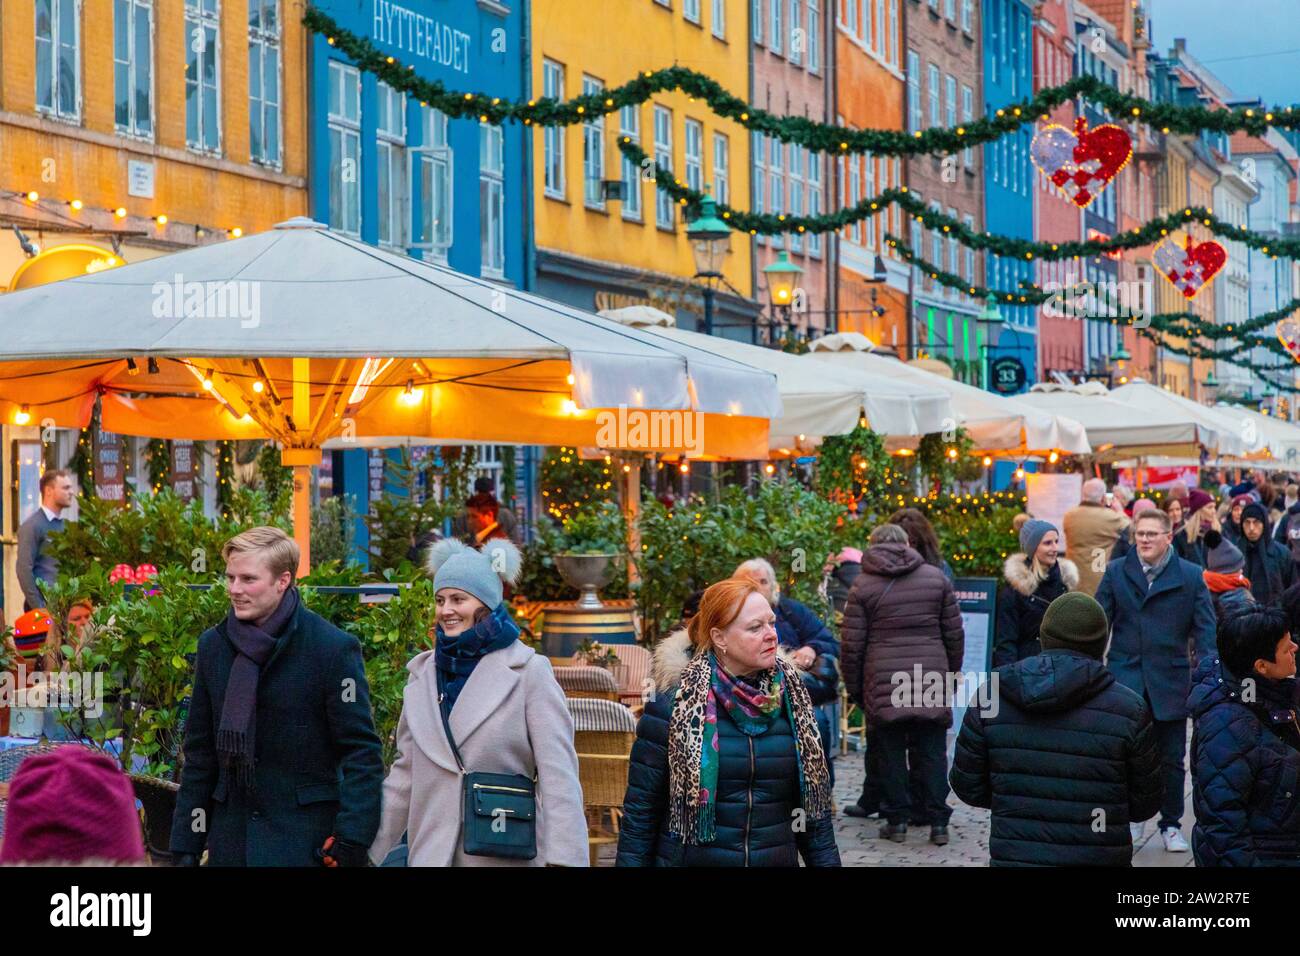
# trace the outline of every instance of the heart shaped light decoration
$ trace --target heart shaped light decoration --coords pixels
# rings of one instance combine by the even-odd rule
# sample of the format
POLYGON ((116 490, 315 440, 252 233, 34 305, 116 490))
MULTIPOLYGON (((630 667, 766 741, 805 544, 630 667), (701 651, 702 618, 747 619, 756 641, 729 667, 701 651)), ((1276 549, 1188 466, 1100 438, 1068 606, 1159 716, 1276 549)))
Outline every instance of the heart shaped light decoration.
POLYGON ((1036 134, 1031 144, 1031 157, 1036 165, 1067 198, 1080 208, 1086 208, 1099 195, 1131 158, 1133 149, 1131 135, 1119 125, 1107 124, 1089 130, 1085 117, 1075 119, 1075 132, 1056 124, 1046 126, 1036 134))
POLYGON ((1153 256, 1156 267, 1188 300, 1192 299, 1207 285, 1226 263, 1227 253, 1223 246, 1213 241, 1197 243, 1189 236, 1181 248, 1171 237, 1166 237, 1156 246, 1153 256))
POLYGON ((1300 321, 1295 317, 1289 317, 1278 322, 1277 327, 1277 335, 1283 345, 1296 361, 1300 361, 1300 321))

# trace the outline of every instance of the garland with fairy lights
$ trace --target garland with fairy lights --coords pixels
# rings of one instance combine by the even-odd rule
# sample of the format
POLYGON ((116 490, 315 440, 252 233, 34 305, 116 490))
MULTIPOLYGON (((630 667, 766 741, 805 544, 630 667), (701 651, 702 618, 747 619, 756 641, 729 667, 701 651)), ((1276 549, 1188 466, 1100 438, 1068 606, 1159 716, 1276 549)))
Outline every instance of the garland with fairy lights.
POLYGON ((234 440, 219 440, 215 443, 217 456, 216 469, 216 501, 218 510, 223 518, 230 518, 233 503, 235 475, 234 440))
POLYGON ((382 52, 368 39, 346 30, 319 8, 308 6, 301 20, 307 30, 325 36, 329 45, 344 53, 357 67, 453 118, 471 117, 495 126, 510 121, 541 127, 573 126, 650 100, 654 95, 675 90, 706 103, 714 113, 745 127, 820 152, 839 154, 864 153, 892 156, 954 153, 964 148, 990 142, 1050 114, 1056 108, 1081 96, 1128 120, 1139 120, 1165 133, 1196 134, 1203 132, 1264 134, 1269 128, 1300 129, 1300 112, 1288 106, 1265 111, 1248 108, 1225 109, 1157 103, 1116 90, 1089 74, 1041 91, 1031 98, 998 110, 994 114, 953 128, 936 127, 911 133, 902 130, 851 129, 802 117, 782 116, 752 106, 707 75, 681 65, 645 72, 623 85, 565 100, 550 98, 510 101, 480 93, 450 91, 441 82, 416 76, 414 64, 405 64, 382 52))
POLYGON ((172 472, 170 443, 166 439, 154 438, 149 440, 145 450, 146 463, 152 492, 156 494, 170 486, 172 472))

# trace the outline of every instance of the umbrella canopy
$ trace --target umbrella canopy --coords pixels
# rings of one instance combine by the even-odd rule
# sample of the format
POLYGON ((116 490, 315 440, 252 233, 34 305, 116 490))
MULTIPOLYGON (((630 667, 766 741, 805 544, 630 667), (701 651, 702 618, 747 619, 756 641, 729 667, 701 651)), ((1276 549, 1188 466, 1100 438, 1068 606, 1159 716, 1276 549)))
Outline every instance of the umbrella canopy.
POLYGON ((1071 417, 1083 423, 1098 460, 1111 462, 1136 456, 1197 457, 1203 447, 1212 451, 1222 442, 1239 452, 1241 446, 1233 443, 1233 434, 1225 434, 1223 422, 1213 423, 1198 412, 1210 410, 1190 402, 1192 409, 1162 399, 1170 394, 1160 389, 1130 385, 1110 392, 1100 382, 1086 382, 1078 385, 1039 384, 1020 397, 1023 402, 1043 411, 1071 417), (1123 394, 1125 389, 1135 389, 1123 394))
POLYGON ((1141 380, 1110 390, 1109 397, 1128 407, 1130 416, 1146 417, 1149 413, 1169 412, 1195 424, 1206 436, 1202 443, 1212 454, 1224 457, 1267 457, 1267 451, 1260 447, 1252 448, 1247 440, 1250 433, 1240 417, 1207 406, 1141 380))
MULTIPOLYGON (((977 452, 1019 456, 1057 451, 1072 454, 1086 454, 1091 450, 1083 427, 1072 419, 1042 412, 1022 404, 1016 399, 1001 397, 973 386, 943 377, 892 358, 870 354, 870 341, 850 332, 813 341, 810 353, 800 360, 856 370, 895 382, 907 382, 940 389, 948 394, 955 413, 954 423, 965 428, 977 452)), ((950 423, 935 431, 948 430, 950 423)))
POLYGON ((870 428, 881 434, 914 437, 941 430, 955 416, 947 395, 938 387, 877 378, 855 370, 814 366, 797 356, 782 351, 677 329, 671 316, 645 307, 604 311, 604 316, 636 326, 649 322, 654 324, 642 330, 652 338, 667 344, 704 347, 741 363, 775 374, 784 413, 771 421, 770 448, 779 455, 815 448, 824 436, 848 434, 856 427, 865 413, 870 428))
POLYGON ((1257 454, 1265 447, 1269 456, 1281 468, 1300 468, 1300 426, 1273 416, 1263 414, 1253 409, 1227 403, 1219 403, 1214 406, 1215 411, 1237 420, 1239 427, 1238 433, 1244 440, 1248 451, 1257 454))

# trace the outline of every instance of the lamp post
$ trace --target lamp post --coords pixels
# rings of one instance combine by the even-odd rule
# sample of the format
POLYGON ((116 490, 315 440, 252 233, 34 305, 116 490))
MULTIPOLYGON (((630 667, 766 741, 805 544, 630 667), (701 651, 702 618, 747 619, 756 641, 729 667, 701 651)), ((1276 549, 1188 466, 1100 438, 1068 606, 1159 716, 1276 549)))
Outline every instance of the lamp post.
POLYGON ((1201 384, 1208 403, 1213 405, 1217 400, 1220 383, 1215 374, 1212 366, 1201 384))
POLYGON ((1115 376, 1118 375, 1118 384, 1128 384, 1128 375, 1125 367, 1132 357, 1121 340, 1116 349, 1110 356, 1110 362, 1112 366, 1112 387, 1115 383, 1115 376))
POLYGON ((767 282, 769 299, 775 319, 778 310, 784 309, 788 320, 788 314, 795 300, 799 278, 804 272, 802 267, 790 261, 786 250, 781 250, 778 254, 776 260, 762 269, 767 282))
MULTIPOLYGON (((997 305, 996 295, 990 293, 987 297, 984 305, 975 318, 977 323, 992 326, 1002 323, 1002 317, 997 305)), ((984 384, 986 389, 992 380, 991 367, 991 343, 986 343, 984 384)))
POLYGON ((731 230, 727 223, 717 216, 716 204, 707 189, 700 207, 700 215, 687 227, 686 232, 691 245, 697 271, 694 278, 704 280, 703 296, 704 304, 704 334, 713 334, 713 305, 714 291, 711 280, 723 278, 722 267, 726 257, 731 250, 731 230))

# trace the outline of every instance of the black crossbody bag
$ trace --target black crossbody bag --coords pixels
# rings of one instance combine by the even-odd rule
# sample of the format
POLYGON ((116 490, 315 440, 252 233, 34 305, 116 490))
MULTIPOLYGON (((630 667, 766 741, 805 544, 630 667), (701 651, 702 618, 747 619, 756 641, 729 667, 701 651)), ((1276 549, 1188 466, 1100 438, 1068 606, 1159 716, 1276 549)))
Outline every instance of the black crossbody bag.
POLYGON ((463 848, 466 855, 528 860, 537 857, 536 828, 536 780, 523 775, 467 771, 450 727, 442 686, 442 677, 438 674, 439 699, 438 706, 446 736, 454 755, 461 774, 463 803, 463 848))

